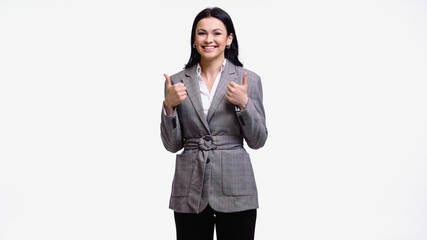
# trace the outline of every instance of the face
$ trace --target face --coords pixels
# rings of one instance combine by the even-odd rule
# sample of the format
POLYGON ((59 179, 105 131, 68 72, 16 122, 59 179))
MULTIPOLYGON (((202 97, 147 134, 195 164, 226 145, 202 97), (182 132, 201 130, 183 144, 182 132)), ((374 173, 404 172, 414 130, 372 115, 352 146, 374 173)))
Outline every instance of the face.
POLYGON ((197 23, 195 35, 195 44, 197 50, 201 56, 202 60, 209 60, 224 59, 224 53, 226 45, 231 44, 233 39, 233 34, 227 35, 227 31, 225 26, 222 21, 216 18, 212 17, 208 17, 202 19, 197 23))

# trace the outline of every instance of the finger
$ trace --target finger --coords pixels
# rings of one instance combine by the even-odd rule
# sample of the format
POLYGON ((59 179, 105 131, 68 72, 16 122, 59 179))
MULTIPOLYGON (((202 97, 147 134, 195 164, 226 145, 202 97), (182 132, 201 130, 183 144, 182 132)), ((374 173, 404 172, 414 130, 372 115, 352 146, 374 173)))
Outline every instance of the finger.
POLYGON ((243 86, 247 86, 247 73, 244 73, 242 83, 243 86))
POLYGON ((186 92, 186 87, 182 85, 178 85, 178 87, 176 83, 174 86, 173 84, 173 88, 175 92, 186 92))
POLYGON ((185 100, 187 96, 184 92, 184 94, 180 93, 178 96, 179 102, 181 102, 185 100))
POLYGON ((186 91, 182 91, 178 92, 179 97, 180 96, 184 96, 187 95, 186 91))
POLYGON ((234 87, 230 85, 227 87, 227 92, 231 92, 230 93, 234 91, 234 87))
POLYGON ((181 78, 181 82, 184 86, 184 90, 187 91, 187 90, 182 79, 181 78))
POLYGON ((184 83, 179 82, 179 83, 174 84, 173 86, 178 89, 185 88, 185 87, 184 83))
POLYGON ((181 90, 185 91, 187 90, 185 85, 184 84, 182 80, 180 80, 182 81, 173 85, 174 86, 176 90, 181 90))
POLYGON ((166 86, 169 86, 167 87, 172 86, 171 80, 169 76, 166 74, 162 74, 165 76, 166 80, 166 86))

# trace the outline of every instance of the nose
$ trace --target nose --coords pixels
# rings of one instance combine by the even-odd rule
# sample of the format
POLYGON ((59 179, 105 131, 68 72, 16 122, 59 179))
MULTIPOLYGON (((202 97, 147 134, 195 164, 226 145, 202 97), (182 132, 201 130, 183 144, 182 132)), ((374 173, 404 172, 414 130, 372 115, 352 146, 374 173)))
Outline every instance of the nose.
POLYGON ((208 43, 212 42, 212 35, 211 34, 207 34, 205 41, 208 43))

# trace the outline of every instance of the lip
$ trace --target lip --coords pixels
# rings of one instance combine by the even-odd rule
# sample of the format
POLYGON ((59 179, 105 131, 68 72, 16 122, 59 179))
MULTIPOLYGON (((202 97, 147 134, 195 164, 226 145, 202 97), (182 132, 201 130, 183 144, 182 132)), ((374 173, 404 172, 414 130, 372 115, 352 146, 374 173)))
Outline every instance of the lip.
POLYGON ((209 45, 211 46, 202 46, 203 50, 207 52, 213 51, 217 48, 219 47, 215 46, 209 45))

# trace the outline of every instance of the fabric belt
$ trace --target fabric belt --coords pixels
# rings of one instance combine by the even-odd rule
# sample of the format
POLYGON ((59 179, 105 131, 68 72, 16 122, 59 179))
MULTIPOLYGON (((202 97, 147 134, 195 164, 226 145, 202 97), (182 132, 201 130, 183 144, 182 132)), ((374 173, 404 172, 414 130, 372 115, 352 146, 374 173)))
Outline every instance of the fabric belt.
POLYGON ((188 203, 193 210, 198 214, 200 205, 203 188, 203 184, 205 169, 206 164, 210 150, 230 150, 244 147, 243 146, 243 138, 240 136, 215 136, 207 135, 200 138, 193 138, 185 139, 184 146, 185 149, 198 149, 195 164, 192 173, 190 187, 188 197, 188 203))

